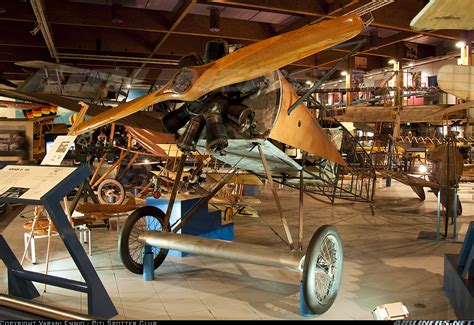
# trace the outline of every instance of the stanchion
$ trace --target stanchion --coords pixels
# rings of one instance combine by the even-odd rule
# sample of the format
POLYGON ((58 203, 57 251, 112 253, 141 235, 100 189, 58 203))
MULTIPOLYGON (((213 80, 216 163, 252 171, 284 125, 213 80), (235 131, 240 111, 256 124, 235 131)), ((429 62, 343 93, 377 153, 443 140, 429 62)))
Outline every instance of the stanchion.
POLYGON ((144 246, 143 267, 143 277, 144 281, 152 281, 154 278, 154 260, 153 256, 152 247, 148 245, 144 246))
POLYGON ((440 227, 440 223, 441 205, 441 191, 439 188, 437 198, 437 220, 436 237, 436 241, 439 242, 440 227))

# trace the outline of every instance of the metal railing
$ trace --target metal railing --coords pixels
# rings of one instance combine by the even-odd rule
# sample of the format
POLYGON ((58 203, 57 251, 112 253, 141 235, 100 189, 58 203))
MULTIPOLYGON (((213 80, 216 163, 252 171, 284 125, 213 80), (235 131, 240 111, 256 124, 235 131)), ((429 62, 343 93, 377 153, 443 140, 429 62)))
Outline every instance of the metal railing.
MULTIPOLYGON (((84 314, 68 311, 58 308, 23 299, 10 296, 4 294, 0 294, 0 319, 4 313, 4 309, 11 310, 16 313, 14 315, 20 319, 28 315, 35 317, 54 320, 85 320, 90 321, 99 319, 84 314)), ((7 317, 11 317, 12 314, 8 314, 7 317)))

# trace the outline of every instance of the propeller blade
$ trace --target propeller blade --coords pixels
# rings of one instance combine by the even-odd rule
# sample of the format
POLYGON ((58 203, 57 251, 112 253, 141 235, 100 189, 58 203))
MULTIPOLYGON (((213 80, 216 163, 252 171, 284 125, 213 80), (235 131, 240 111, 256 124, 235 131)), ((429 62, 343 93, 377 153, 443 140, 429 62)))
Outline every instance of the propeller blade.
POLYGON ((229 54, 220 59, 205 65, 183 68, 162 88, 154 92, 118 106, 80 124, 75 132, 76 135, 89 131, 127 116, 156 103, 169 100, 193 101, 212 91, 221 87, 256 78, 345 41, 359 34, 363 27, 363 23, 359 16, 351 13, 334 19, 315 24, 310 24, 295 30, 254 43, 229 54))

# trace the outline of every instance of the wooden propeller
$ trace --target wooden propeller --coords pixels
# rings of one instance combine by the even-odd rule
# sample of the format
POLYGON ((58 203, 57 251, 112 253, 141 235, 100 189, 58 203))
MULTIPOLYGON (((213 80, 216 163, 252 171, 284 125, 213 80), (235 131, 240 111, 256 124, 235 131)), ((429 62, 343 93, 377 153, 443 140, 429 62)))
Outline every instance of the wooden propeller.
POLYGON ((359 34, 363 27, 361 18, 354 14, 349 14, 334 19, 311 25, 307 25, 298 29, 257 42, 229 54, 220 59, 205 65, 182 68, 165 86, 154 92, 108 110, 82 123, 74 130, 74 136, 83 133, 118 120, 159 102, 170 100, 193 101, 212 91, 221 87, 256 78, 284 66, 292 63, 347 40, 359 34))

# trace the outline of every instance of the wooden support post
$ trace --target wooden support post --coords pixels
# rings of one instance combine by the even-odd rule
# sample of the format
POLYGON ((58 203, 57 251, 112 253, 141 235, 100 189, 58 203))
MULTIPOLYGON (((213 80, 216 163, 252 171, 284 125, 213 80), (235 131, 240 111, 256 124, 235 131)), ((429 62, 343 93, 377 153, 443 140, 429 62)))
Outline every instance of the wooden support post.
POLYGON ((126 173, 131 167, 134 162, 135 162, 139 155, 138 153, 135 153, 132 157, 130 161, 124 170, 119 177, 116 178, 118 179, 116 180, 121 181, 123 177, 124 177, 126 173))
POLYGON ((92 187, 96 187, 97 186, 122 162, 125 156, 126 155, 121 155, 117 161, 110 167, 108 169, 95 183, 93 183, 92 187))
POLYGON ((108 154, 104 153, 101 158, 97 166, 96 167, 94 172, 91 178, 90 183, 93 184, 96 178, 97 177, 100 170, 100 169, 104 163, 107 155, 108 154))

